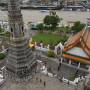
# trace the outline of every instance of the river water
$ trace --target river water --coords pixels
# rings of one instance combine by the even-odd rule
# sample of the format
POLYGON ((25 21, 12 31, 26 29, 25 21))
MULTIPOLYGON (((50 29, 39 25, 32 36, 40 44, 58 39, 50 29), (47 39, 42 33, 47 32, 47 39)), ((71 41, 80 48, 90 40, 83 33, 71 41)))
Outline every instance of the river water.
MULTIPOLYGON (((67 24, 67 22, 71 21, 75 22, 73 21, 80 21, 86 23, 88 17, 89 19, 90 17, 90 12, 85 12, 73 11, 75 12, 71 11, 56 11, 58 16, 61 18, 63 18, 63 19, 62 23, 65 24, 67 24)), ((49 12, 42 12, 39 10, 22 10, 23 18, 25 25, 29 22, 42 22, 44 17, 46 17, 44 16, 49 14, 49 12)), ((0 20, 8 20, 7 15, 7 11, 0 11, 0 20)))

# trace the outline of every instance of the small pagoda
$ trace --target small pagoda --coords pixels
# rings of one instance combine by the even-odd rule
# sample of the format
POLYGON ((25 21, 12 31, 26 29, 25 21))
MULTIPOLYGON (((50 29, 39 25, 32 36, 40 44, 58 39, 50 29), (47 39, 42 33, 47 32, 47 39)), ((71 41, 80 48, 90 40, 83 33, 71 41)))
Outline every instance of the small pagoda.
POLYGON ((89 67, 90 67, 90 28, 88 23, 84 29, 73 36, 69 38, 69 39, 65 44, 63 52, 63 57, 69 61, 70 63, 73 62, 78 62, 79 63, 78 66, 79 68, 81 64, 83 64, 89 67))

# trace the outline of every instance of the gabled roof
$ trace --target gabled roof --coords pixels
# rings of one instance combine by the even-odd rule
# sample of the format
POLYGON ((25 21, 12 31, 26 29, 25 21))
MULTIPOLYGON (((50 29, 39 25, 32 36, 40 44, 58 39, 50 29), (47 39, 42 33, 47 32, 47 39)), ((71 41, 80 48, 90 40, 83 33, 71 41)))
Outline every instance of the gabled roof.
POLYGON ((89 58, 89 56, 84 52, 82 48, 78 47, 74 47, 66 52, 69 54, 74 55, 84 58, 89 58))
POLYGON ((90 29, 87 29, 83 30, 79 32, 70 38, 67 42, 64 48, 64 50, 65 52, 75 47, 79 47, 83 49, 83 52, 84 50, 86 54, 90 57, 90 29))

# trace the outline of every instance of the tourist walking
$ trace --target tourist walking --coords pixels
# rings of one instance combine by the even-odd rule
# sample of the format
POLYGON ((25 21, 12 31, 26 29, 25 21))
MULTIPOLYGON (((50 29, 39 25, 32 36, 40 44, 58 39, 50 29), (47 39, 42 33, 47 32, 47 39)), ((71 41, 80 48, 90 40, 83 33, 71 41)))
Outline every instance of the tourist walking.
POLYGON ((44 80, 44 88, 46 86, 46 82, 44 80))
POLYGON ((40 80, 40 84, 42 82, 41 78, 40 80))
POLYGON ((38 77, 36 77, 36 81, 38 81, 38 77))

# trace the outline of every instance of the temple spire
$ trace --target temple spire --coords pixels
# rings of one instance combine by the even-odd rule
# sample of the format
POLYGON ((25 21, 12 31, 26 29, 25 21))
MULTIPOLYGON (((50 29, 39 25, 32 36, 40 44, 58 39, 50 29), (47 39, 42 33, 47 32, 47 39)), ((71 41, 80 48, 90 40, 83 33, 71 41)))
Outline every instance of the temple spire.
POLYGON ((6 68, 7 70, 8 76, 10 76, 10 78, 14 78, 14 80, 19 79, 17 80, 22 79, 20 80, 25 79, 25 80, 30 78, 28 77, 31 77, 32 71, 33 69, 32 68, 35 63, 36 63, 33 56, 31 49, 30 50, 28 43, 29 45, 27 37, 26 38, 24 34, 23 23, 22 16, 20 8, 19 8, 17 0, 9 0, 8 3, 8 14, 9 20, 10 30, 12 35, 11 36, 9 48, 9 50, 7 64, 6 68))
POLYGON ((9 23, 10 29, 12 36, 12 37, 17 38, 18 38, 24 35, 24 28, 23 23, 22 16, 20 8, 18 4, 18 0, 9 0, 8 3, 8 13, 9 23))

